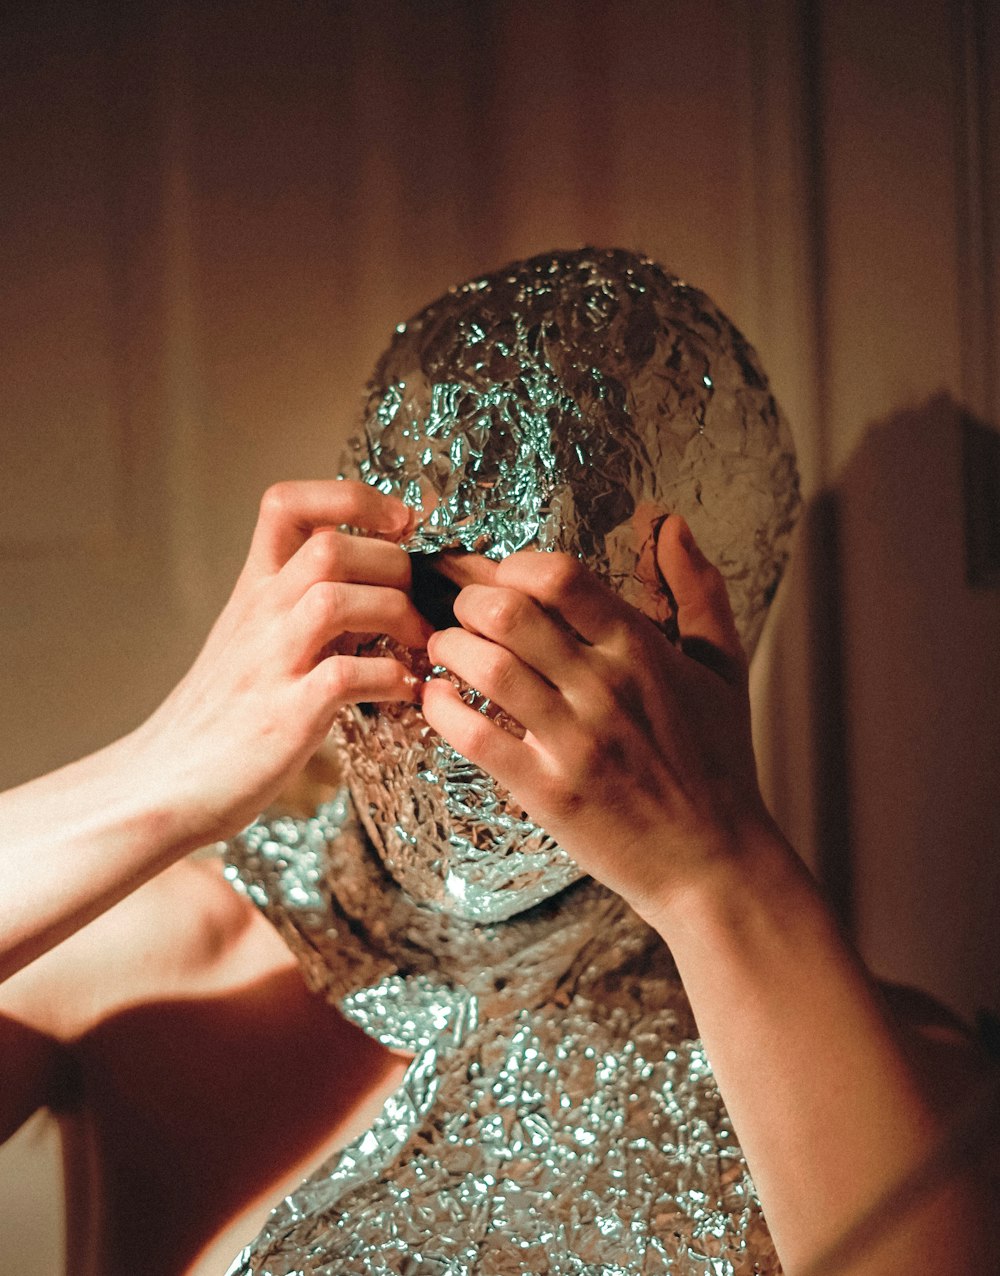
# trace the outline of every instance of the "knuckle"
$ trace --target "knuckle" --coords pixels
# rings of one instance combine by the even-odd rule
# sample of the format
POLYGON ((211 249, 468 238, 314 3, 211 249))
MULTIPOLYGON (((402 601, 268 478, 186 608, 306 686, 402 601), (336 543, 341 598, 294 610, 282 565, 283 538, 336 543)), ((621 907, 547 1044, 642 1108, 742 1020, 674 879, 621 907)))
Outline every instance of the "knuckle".
POLYGON ((386 588, 382 597, 382 613, 385 622, 397 627, 405 624, 413 618, 414 613, 412 603, 408 596, 398 589, 390 589, 386 588))
POLYGON ((320 581, 310 586, 304 597, 304 602, 312 619, 318 624, 326 625, 334 621, 342 608, 342 590, 336 582, 320 581))
POLYGON ((311 552, 318 558, 326 560, 338 552, 341 536, 331 528, 322 528, 312 533, 309 542, 311 552))
POLYGON ((341 536, 331 529, 323 529, 311 535, 308 545, 308 552, 313 565, 316 570, 325 574, 335 575, 342 556, 341 536))
POLYGON ((559 595, 567 592, 578 584, 584 571, 582 564, 575 556, 564 552, 552 552, 544 555, 544 560, 539 566, 540 579, 548 592, 559 595))
POLYGON ((263 493, 260 503, 260 518, 272 521, 278 521, 284 518, 289 512, 292 500, 291 483, 287 481, 282 481, 271 485, 263 493))
POLYGON ((516 627, 523 614, 524 600, 512 591, 492 593, 484 603, 484 619, 492 632, 508 633, 516 627))
POLYGON ((498 650, 490 653, 486 658, 484 664, 484 680, 498 698, 509 689, 514 679, 515 673, 514 661, 510 653, 498 650))
POLYGON ((558 821, 571 820, 580 813, 585 803, 584 787, 571 776, 560 776, 550 780, 545 787, 543 801, 545 808, 558 821))
POLYGON ((475 717, 469 716, 452 732, 454 747, 471 761, 483 756, 488 746, 491 725, 485 717, 477 714, 475 717))
POLYGON ((347 478, 340 478, 336 480, 337 491, 355 506, 358 506, 371 492, 371 485, 359 479, 347 478))
POLYGON ((346 661, 337 657, 330 657, 324 662, 322 679, 325 698, 329 701, 343 701, 350 698, 351 684, 352 680, 349 671, 349 667, 346 661))

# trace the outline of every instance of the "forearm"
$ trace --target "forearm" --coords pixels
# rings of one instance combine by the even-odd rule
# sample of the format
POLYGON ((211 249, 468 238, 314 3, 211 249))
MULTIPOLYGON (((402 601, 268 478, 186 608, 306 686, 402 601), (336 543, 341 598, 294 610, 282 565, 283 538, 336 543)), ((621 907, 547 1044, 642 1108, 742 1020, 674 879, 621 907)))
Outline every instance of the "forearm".
MULTIPOLYGON (((657 626, 615 598, 569 556, 522 551, 465 577, 453 609, 458 626, 438 631, 428 642, 429 658, 503 708, 526 729, 517 738, 466 703, 448 679, 430 679, 422 689, 427 723, 462 755, 491 774, 582 867, 628 900, 663 936, 673 953, 788 1275, 834 1276, 814 1265, 842 1235, 937 1153, 941 1123, 915 1081, 876 991, 805 872, 763 811, 753 754, 745 662, 722 577, 698 551, 683 520, 670 515, 662 524, 653 549, 661 580, 669 582, 681 643, 678 650, 657 626)), ((974 1212, 959 1183, 892 1221, 892 1237, 846 1269, 856 1276, 972 1276, 979 1256, 973 1235, 974 1212)))
POLYGON ((0 879, 4 884, 0 926, 0 978, 6 978, 78 929, 199 843, 198 828, 184 820, 182 805, 159 793, 154 768, 147 763, 139 732, 76 762, 0 796, 0 824, 4 830, 0 852, 0 879))
POLYGON ((197 845, 234 835, 252 819, 301 768, 325 737, 342 704, 390 699, 412 700, 415 685, 400 661, 327 655, 331 642, 345 632, 388 633, 405 646, 421 646, 430 628, 411 603, 409 555, 392 541, 408 528, 411 512, 400 502, 363 483, 336 480, 278 484, 265 493, 247 562, 230 599, 190 671, 148 721, 130 735, 94 755, 0 796, 0 882, 0 978, 7 978, 197 845), (343 524, 365 533, 349 537, 331 530, 343 524))
MULTIPOLYGON (((809 875, 777 833, 757 828, 739 858, 724 862, 700 885, 676 894, 651 918, 673 952, 708 1053, 746 1156, 787 1274, 804 1271, 890 1191, 934 1157, 941 1134, 940 1123, 915 1082, 876 989, 822 901, 809 875)), ((905 1216, 897 1207, 886 1220, 886 1239, 844 1269, 856 1276, 887 1276, 918 1271, 930 1276, 962 1276, 976 1270, 977 1253, 969 1224, 975 1212, 960 1183, 952 1183, 905 1216)))

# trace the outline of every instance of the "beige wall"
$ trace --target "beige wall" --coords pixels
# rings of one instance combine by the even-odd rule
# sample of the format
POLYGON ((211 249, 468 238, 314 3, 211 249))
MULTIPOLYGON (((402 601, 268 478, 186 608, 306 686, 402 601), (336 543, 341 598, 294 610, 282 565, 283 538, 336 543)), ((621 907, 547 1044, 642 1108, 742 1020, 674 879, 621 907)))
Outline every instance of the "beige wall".
POLYGON ((759 347, 796 434, 809 504, 799 553, 754 677, 763 772, 778 814, 807 859, 824 873, 879 973, 920 983, 967 1013, 1000 1002, 998 806, 1000 592, 965 584, 958 424, 963 411, 996 428, 999 419, 1000 38, 988 0, 895 4, 890 0, 516 3, 150 3, 127 6, 34 6, 4 17, 0 267, 4 344, 0 397, 0 693, 6 717, 0 752, 0 783, 13 783, 98 745, 139 721, 185 669, 238 568, 262 487, 278 478, 332 473, 370 367, 393 325, 457 279, 547 247, 593 242, 640 247, 711 293, 759 347))

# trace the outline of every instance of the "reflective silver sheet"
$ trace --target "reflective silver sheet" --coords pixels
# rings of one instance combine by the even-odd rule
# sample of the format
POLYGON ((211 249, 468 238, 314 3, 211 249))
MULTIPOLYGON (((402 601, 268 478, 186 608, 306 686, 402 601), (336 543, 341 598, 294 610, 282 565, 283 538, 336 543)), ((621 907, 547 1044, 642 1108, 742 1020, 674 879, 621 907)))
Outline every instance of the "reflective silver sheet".
MULTIPOLYGON (((335 732, 356 816, 343 795, 305 822, 272 812, 229 847, 229 875, 271 918, 296 954, 309 984, 377 1040, 415 1055, 401 1088, 366 1134, 323 1166, 277 1208, 263 1232, 230 1269, 236 1274, 390 1273, 731 1276, 779 1270, 744 1163, 665 945, 618 899, 588 879, 506 793, 430 731, 415 704, 345 709, 335 732)), ((498 558, 525 546, 574 552, 629 602, 650 604, 630 518, 643 504, 685 515, 705 553, 724 571, 743 641, 751 651, 785 561, 799 496, 790 436, 752 349, 709 298, 631 252, 586 249, 534 257, 454 289, 397 330, 371 381, 363 426, 343 471, 403 497, 417 512, 407 549, 420 554, 458 547, 498 558)), ((670 631, 671 599, 664 590, 657 619, 670 631)), ((385 648, 387 639, 356 635, 361 651, 385 648)), ((498 712, 467 688, 469 699, 484 712, 498 712)))
POLYGON ((486 926, 415 905, 385 872, 342 794, 306 821, 279 815, 255 824, 229 848, 227 874, 272 920, 297 955, 308 983, 378 1041, 415 1054, 403 1083, 367 1133, 316 1171, 277 1207, 259 1237, 233 1263, 230 1276, 329 1276, 358 1272, 482 1276, 548 1272, 561 1276, 671 1273, 675 1276, 747 1276, 780 1271, 752 1185, 666 947, 618 898, 589 879, 509 921, 486 926))
MULTIPOLYGON (((634 252, 588 249, 544 254, 458 286, 398 327, 370 382, 361 433, 350 447, 342 470, 403 498, 416 512, 406 548, 420 554, 447 549, 475 550, 496 559, 527 546, 573 552, 626 601, 650 608, 651 592, 638 569, 640 551, 631 516, 641 508, 683 513, 707 557, 723 571, 743 643, 751 653, 785 563, 799 501, 792 440, 753 349, 709 298, 634 252)), ((413 898, 473 920, 496 921, 545 898, 580 877, 575 864, 499 785, 427 729, 414 706, 386 704, 345 708, 336 727, 348 758, 346 777, 373 845, 391 872, 413 898)), ((676 636, 669 590, 660 590, 656 618, 676 636)), ((360 649, 416 658, 378 637, 360 649)))

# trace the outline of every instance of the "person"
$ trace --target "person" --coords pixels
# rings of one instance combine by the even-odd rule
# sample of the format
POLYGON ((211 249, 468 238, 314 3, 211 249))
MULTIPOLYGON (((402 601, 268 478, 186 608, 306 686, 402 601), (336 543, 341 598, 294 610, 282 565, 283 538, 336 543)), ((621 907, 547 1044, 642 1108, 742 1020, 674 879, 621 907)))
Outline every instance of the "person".
MULTIPOLYGON (((405 505, 364 480, 281 485, 266 495, 245 571, 191 673, 147 724, 109 750, 4 796, 8 894, 0 1048, 9 1064, 4 1132, 44 1102, 58 1111, 67 1136, 71 1251, 80 1270, 174 1272, 186 1269, 235 1218, 240 1228, 330 1152, 343 1186, 344 1156, 414 1084, 412 1039, 391 1048, 306 991, 295 962, 327 903, 325 868, 296 878, 287 847, 315 822, 256 818, 318 747, 346 705, 361 743, 399 739, 370 705, 400 705, 398 720, 412 720, 415 700, 436 735, 498 782, 481 809, 545 830, 528 874, 514 853, 498 881, 483 877, 481 848, 469 837, 450 865, 406 861, 407 838, 359 859, 363 835, 330 814, 341 800, 329 785, 324 839, 346 883, 339 910, 364 910, 381 861, 394 893, 374 892, 374 906, 409 907, 407 941, 419 919, 437 938, 461 925, 488 937, 521 972, 522 921, 566 920, 560 900, 581 901, 590 962, 627 928, 669 946, 786 1272, 802 1271, 887 1192, 933 1157, 956 1078, 928 1096, 910 1034, 897 1026, 760 800, 750 743, 745 664, 721 574, 706 561, 683 518, 634 510, 638 609, 568 554, 520 547, 495 562, 475 554, 436 560, 458 586, 454 624, 435 630, 413 605, 412 558, 397 542, 417 532, 405 505), (291 947, 223 881, 216 865, 183 861, 188 849, 214 839, 234 839, 231 858, 248 891, 256 885, 291 947), (406 653, 423 650, 457 679, 420 681, 406 653), (391 635, 374 654, 352 655, 337 640, 355 633, 391 635), (486 715, 464 685, 502 706, 516 725, 486 715), (625 901, 609 913, 608 894, 578 878, 585 871, 625 901), (426 907, 473 898, 472 916, 426 907), (396 875, 431 892, 422 902, 399 887, 396 875)), ((973 1187, 958 1178, 899 1218, 852 1271, 978 1271, 985 1251, 973 1187)), ((295 1242, 316 1261, 339 1231, 327 1205, 295 1242)), ((628 1164, 616 1214, 591 1220, 590 1239, 627 1221, 628 1164)), ((723 1270, 708 1230, 685 1270, 723 1270)), ((394 988, 402 967, 384 924, 380 971, 394 988)), ((371 1250, 340 1256, 333 1270, 378 1270, 371 1250)), ((333 975, 321 950, 304 972, 320 988, 333 975)), ((489 1230, 498 1271, 505 1232, 502 1216, 489 1230)), ((622 988, 627 966, 600 969, 622 988)), ((753 1199, 740 1179, 740 1209, 752 1211, 753 1199)), ((350 982, 369 991, 370 966, 350 982)), ((722 1161, 738 1177, 742 1154, 722 1161)), ((713 1130, 730 1132, 716 1105, 713 1130)))
MULTIPOLYGON (((454 288, 397 329, 370 382, 363 432, 350 449, 344 471, 406 498, 417 514, 406 540, 421 584, 427 566, 460 587, 452 612, 439 599, 421 704, 364 705, 339 714, 334 731, 347 790, 304 820, 269 811, 228 849, 230 871, 282 932, 309 982, 375 1039, 415 1056, 398 1094, 360 1139, 327 1161, 281 1203, 231 1273, 296 1271, 305 1254, 318 1270, 540 1271, 774 1271, 777 1262, 757 1200, 788 1270, 827 1263, 840 1237, 879 1196, 922 1166, 935 1140, 935 1121, 868 980, 765 810, 757 788, 746 706, 746 660, 782 568, 798 496, 787 431, 752 349, 708 298, 637 255, 615 249, 546 253, 454 288), (725 584, 697 548, 690 527, 726 568, 725 584)), ((962 1189, 946 1204, 901 1218, 859 1270, 899 1270, 907 1256, 953 1271, 974 1231, 962 1189)), ((391 640, 377 637, 361 649, 408 658, 391 640)))

